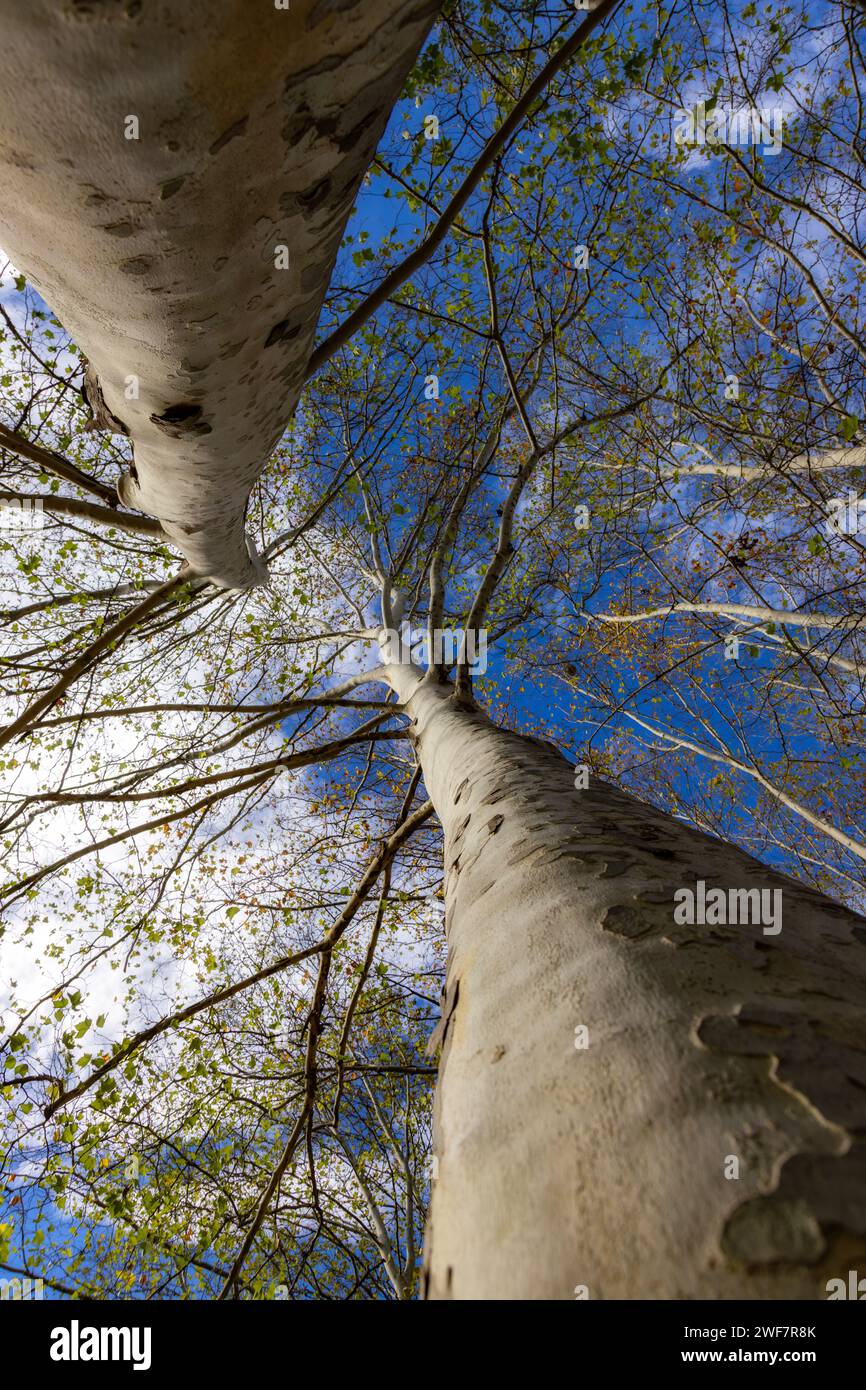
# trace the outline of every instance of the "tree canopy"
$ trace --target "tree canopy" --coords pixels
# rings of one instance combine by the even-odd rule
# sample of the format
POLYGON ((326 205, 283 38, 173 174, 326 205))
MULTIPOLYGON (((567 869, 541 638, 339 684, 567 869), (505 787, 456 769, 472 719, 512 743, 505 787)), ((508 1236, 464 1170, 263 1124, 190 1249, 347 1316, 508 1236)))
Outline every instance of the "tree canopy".
POLYGON ((130 441, 95 428, 80 349, 16 265, 4 261, 0 309, 3 776, 1 1266, 42 1275, 58 1293, 123 1298, 414 1298, 432 1163, 431 1100, 445 949, 442 842, 398 697, 382 676, 382 628, 391 629, 497 723, 555 745, 576 765, 857 909, 864 908, 866 416, 864 377, 866 158, 863 9, 854 3, 606 3, 588 15, 565 0, 447 0, 407 81, 357 195, 330 280, 298 407, 251 492, 245 526, 268 570, 267 584, 230 590, 191 570, 158 520, 117 497, 130 441), (439 633, 484 633, 487 656, 465 643, 434 652, 439 633))

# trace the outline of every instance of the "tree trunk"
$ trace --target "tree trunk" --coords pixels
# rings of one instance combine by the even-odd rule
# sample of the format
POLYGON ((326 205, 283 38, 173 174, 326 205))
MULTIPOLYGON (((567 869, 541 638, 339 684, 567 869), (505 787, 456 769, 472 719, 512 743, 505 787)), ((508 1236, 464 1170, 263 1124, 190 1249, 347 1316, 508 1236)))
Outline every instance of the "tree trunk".
POLYGON ((436 1160, 425 1259, 427 1297, 460 1299, 827 1298, 827 1280, 866 1265, 866 927, 863 919, 754 860, 599 781, 576 791, 573 769, 548 745, 497 729, 480 713, 457 709, 440 686, 405 688, 426 784, 445 830, 446 919, 449 953, 434 1137, 436 1160), (709 888, 781 890, 782 931, 755 925, 676 925, 674 893, 703 880, 709 888))
POLYGON ((42 293, 89 361, 85 388, 98 427, 130 435, 135 467, 119 489, 126 504, 155 515, 196 571, 228 587, 243 587, 264 578, 264 566, 247 546, 243 524, 249 492, 282 433, 301 389, 318 319, 347 217, 391 110, 438 7, 437 0, 291 0, 290 9, 260 0, 0 0, 0 159, 3 185, 0 244, 42 293))

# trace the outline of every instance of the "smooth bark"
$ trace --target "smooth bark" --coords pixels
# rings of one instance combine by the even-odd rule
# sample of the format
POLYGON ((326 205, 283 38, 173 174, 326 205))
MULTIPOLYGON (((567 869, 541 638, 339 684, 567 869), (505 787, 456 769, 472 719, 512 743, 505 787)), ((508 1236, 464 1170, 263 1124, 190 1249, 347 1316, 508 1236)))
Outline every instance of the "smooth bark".
POLYGON ((350 208, 394 103, 438 7, 437 0, 292 0, 289 10, 261 0, 0 0, 1 245, 39 290, 89 360, 84 385, 96 427, 130 435, 135 464, 118 488, 124 504, 156 517, 196 572, 228 587, 244 587, 264 579, 265 564, 246 543, 244 520, 249 492, 284 429, 302 386, 321 307, 350 208))
POLYGON ((425 1256, 427 1297, 438 1299, 826 1298, 826 1282, 866 1260, 866 924, 863 919, 741 853, 600 782, 576 791, 574 771, 553 747, 495 728, 481 713, 456 707, 448 689, 398 671, 393 681, 412 715, 425 782, 445 831, 447 986, 437 1041, 443 1042, 434 1136, 436 1160, 425 1256), (782 931, 766 935, 761 925, 676 925, 674 893, 702 879, 708 888, 782 890, 782 931))

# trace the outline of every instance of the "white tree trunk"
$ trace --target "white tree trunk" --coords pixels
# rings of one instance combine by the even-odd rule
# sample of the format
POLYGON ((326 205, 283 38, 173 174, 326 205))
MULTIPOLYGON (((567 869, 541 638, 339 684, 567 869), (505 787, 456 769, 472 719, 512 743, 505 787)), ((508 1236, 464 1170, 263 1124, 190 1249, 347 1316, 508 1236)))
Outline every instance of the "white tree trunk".
POLYGON ((249 492, 285 427, 302 385, 318 318, 346 219, 393 104, 439 5, 436 0, 292 0, 288 9, 260 0, 0 0, 0 245, 35 284, 89 360, 87 390, 97 425, 130 435, 135 469, 120 490, 126 504, 155 515, 196 571, 228 587, 243 587, 262 579, 265 568, 247 548, 243 524, 249 492))
POLYGON ((402 676, 393 682, 412 713, 426 784, 444 828, 449 959, 434 1143, 436 1159, 426 1251, 427 1295, 432 1298, 825 1298, 827 1280, 866 1260, 866 925, 861 917, 601 782, 575 791, 573 769, 551 747, 494 728, 483 714, 456 709, 443 689, 402 676), (761 925, 676 926, 674 892, 702 880, 710 887, 782 889, 780 934, 764 934, 761 925))

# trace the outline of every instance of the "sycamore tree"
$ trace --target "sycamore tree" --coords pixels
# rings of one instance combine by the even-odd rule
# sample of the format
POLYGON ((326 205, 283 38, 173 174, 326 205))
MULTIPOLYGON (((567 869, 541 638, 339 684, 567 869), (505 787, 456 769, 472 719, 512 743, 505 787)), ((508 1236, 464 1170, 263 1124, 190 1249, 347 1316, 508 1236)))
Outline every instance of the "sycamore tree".
POLYGON ((2 1190, 0 1266, 73 1298, 820 1298, 866 1251, 863 677, 866 412, 863 366, 866 35, 859 5, 640 3, 248 4, 40 3, 2 6, 2 489, 2 1190))

